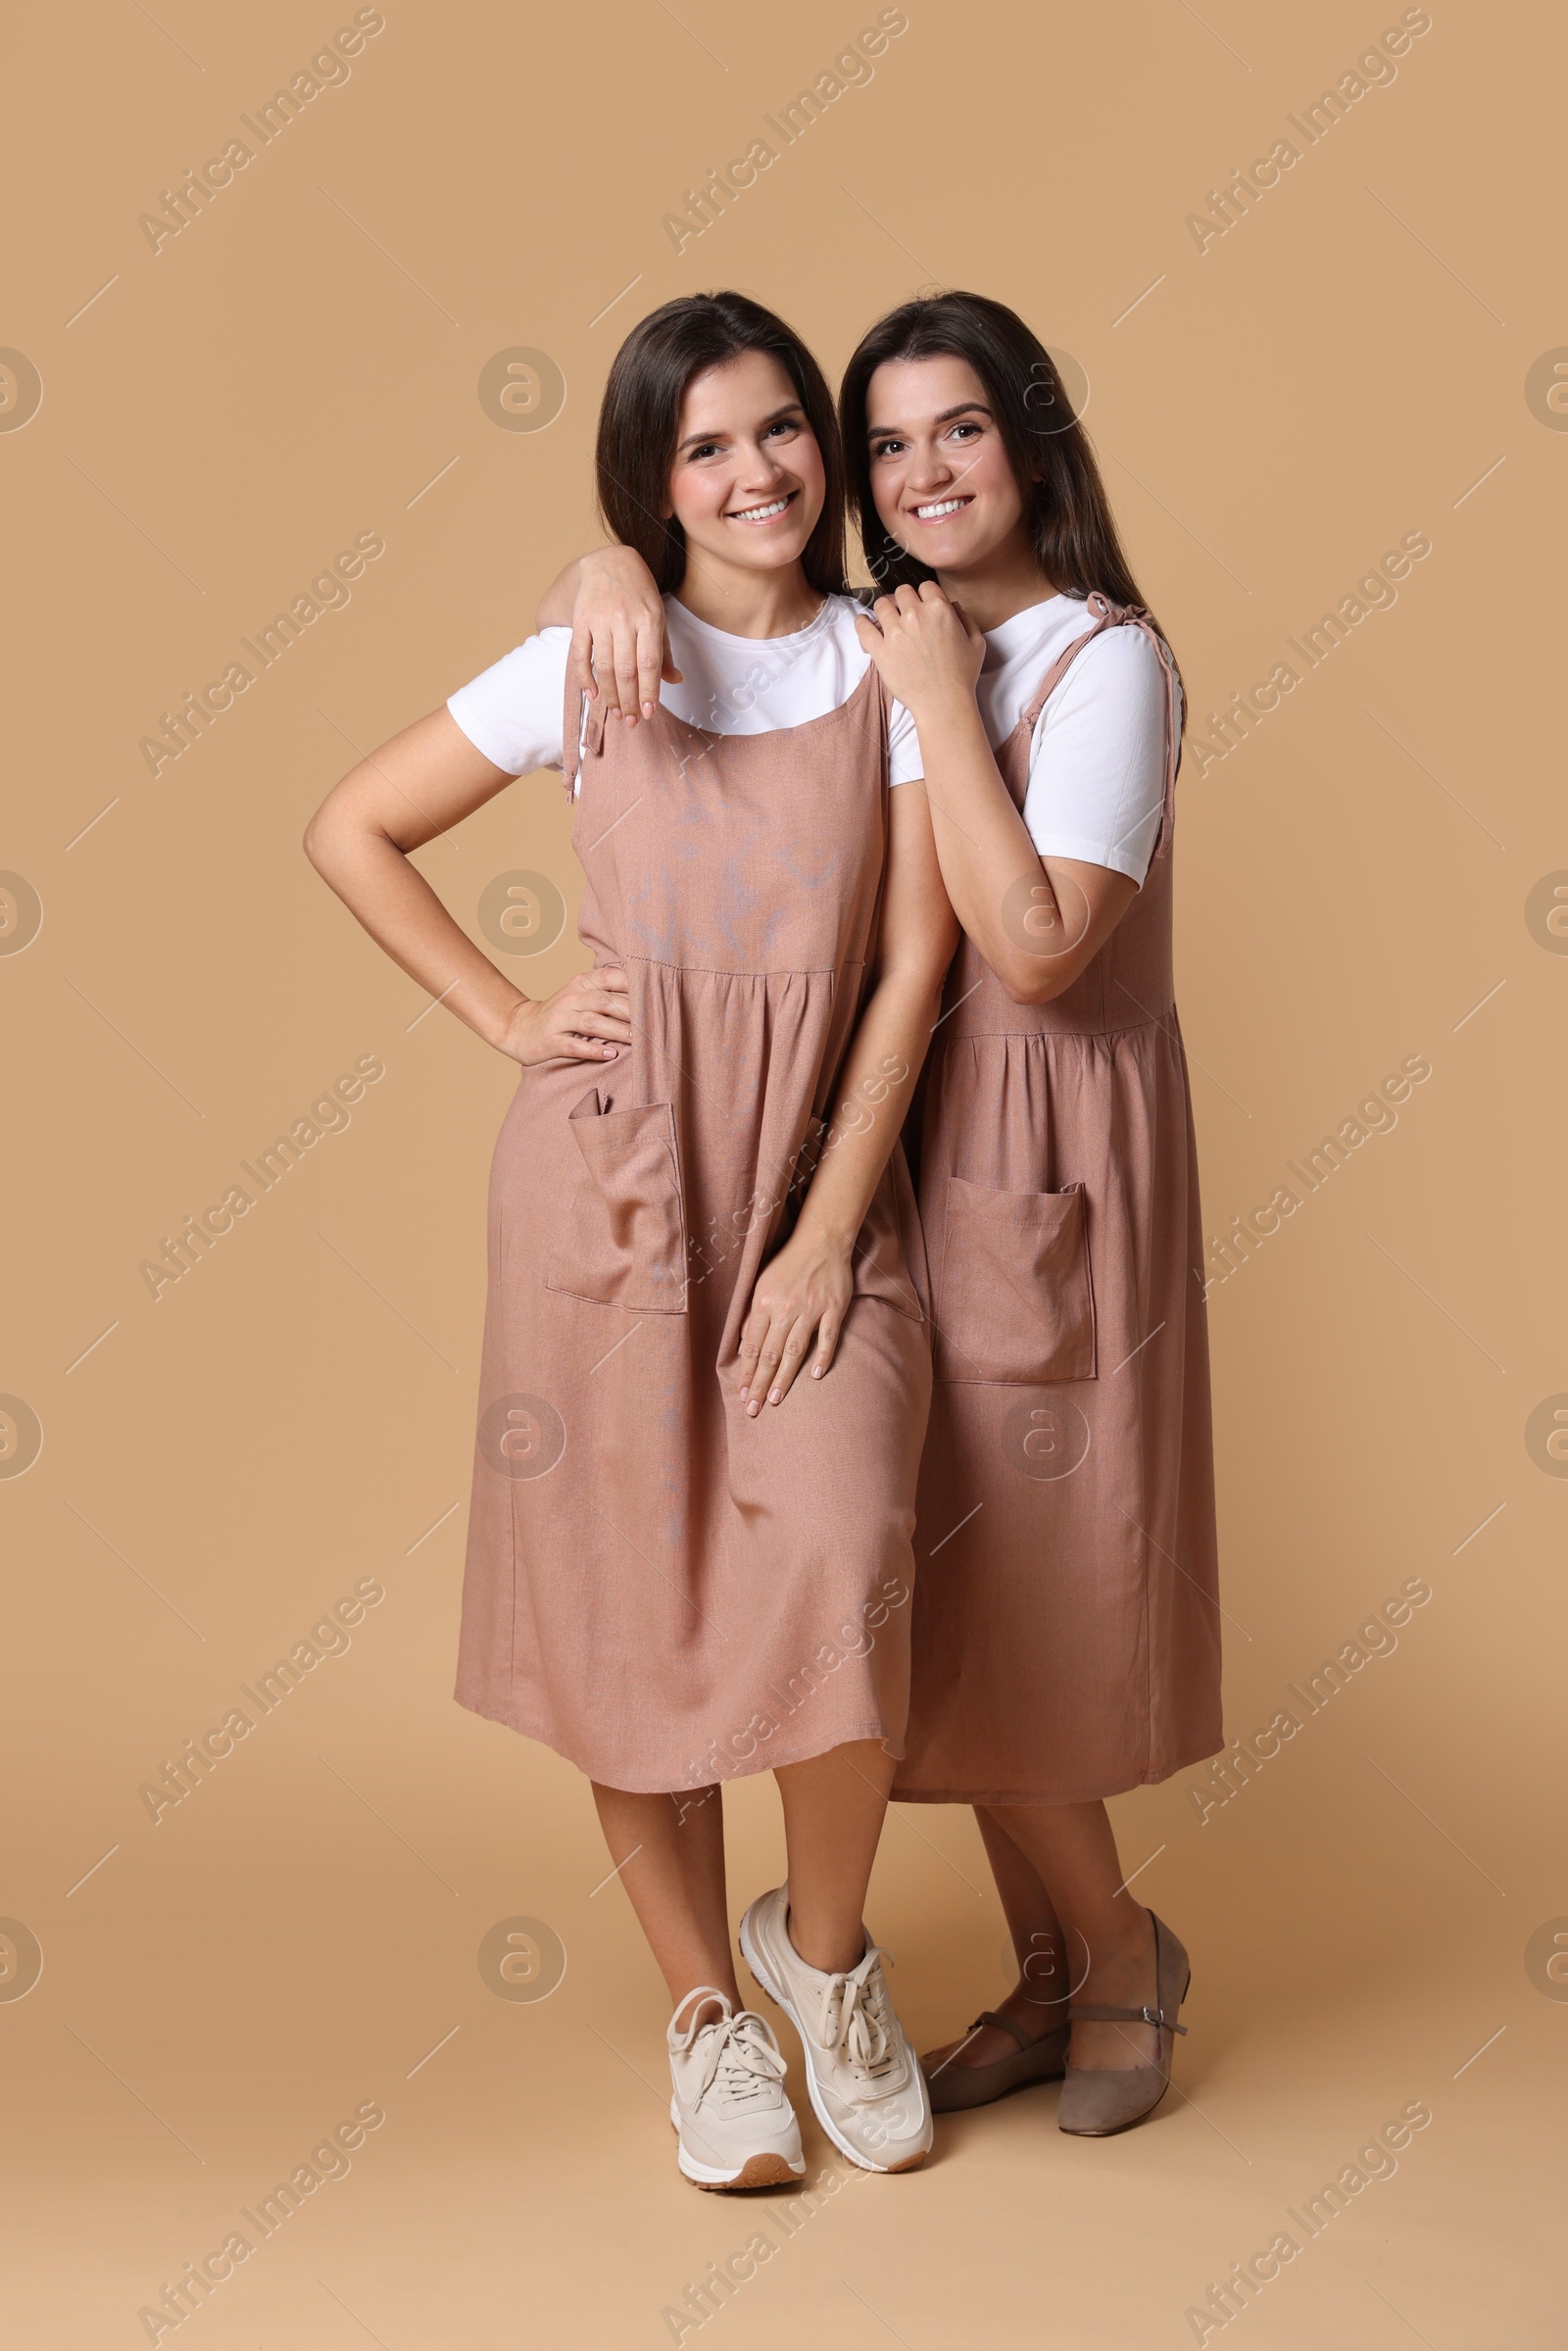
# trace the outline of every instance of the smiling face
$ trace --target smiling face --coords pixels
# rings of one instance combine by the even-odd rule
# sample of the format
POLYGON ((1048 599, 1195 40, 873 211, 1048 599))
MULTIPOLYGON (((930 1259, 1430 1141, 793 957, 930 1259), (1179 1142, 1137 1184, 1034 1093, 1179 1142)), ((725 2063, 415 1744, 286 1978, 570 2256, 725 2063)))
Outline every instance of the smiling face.
POLYGON ((682 400, 675 456, 668 480, 666 513, 683 526, 689 554, 750 572, 797 565, 823 511, 826 491, 824 461, 788 371, 772 354, 750 351, 693 377, 682 400))
POLYGON ((879 518, 895 542, 946 580, 1032 559, 1024 501, 983 383, 968 363, 953 355, 885 363, 871 375, 867 399, 867 431, 871 486, 879 518))

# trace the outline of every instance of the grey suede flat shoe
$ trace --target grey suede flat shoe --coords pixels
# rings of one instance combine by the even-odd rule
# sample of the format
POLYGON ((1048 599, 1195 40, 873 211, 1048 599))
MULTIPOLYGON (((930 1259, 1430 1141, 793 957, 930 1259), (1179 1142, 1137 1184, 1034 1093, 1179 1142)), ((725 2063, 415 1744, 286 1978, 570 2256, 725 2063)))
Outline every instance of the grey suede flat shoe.
MULTIPOLYGON (((1019 2041, 1018 2049, 987 2065, 965 2066, 948 2058, 933 2066, 931 2059, 921 2058, 933 2112, 954 2112, 984 2105, 1026 2085, 1062 2077, 1070 2029, 1065 2023, 1031 2040, 1016 2023, 998 2012, 985 2012, 967 2029, 972 2033, 984 2025, 999 2027, 1019 2041)), ((1042 2005, 1058 2008, 1063 2003, 1053 2002, 1042 2005)))
POLYGON ((1188 2030, 1176 2020, 1192 1980, 1187 1952, 1177 1937, 1152 1911, 1156 1963, 1156 2003, 1152 2008, 1072 2003, 1068 2016, 1091 2021, 1143 2023, 1159 2028, 1159 2062, 1126 2069, 1065 2067, 1058 2110, 1058 2129, 1076 2135, 1112 2135, 1133 2127, 1154 2110, 1168 2088, 1175 2034, 1188 2030))

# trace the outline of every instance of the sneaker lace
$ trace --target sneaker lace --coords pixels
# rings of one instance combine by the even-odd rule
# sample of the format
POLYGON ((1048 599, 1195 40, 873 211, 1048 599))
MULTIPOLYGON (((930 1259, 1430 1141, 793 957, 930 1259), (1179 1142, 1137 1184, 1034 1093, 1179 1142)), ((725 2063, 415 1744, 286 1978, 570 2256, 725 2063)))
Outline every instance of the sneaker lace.
POLYGON ((787 2067, 766 2021, 754 2012, 743 2010, 705 2026, 693 2037, 701 2045, 702 2057, 695 2103, 700 2103, 716 2082, 722 2102, 743 2106, 764 2096, 770 2084, 783 2079, 787 2067))
POLYGON ((847 2062, 858 2073, 875 2081, 895 2060, 895 2028, 888 1988, 881 1962, 891 1956, 873 1944, 854 1971, 830 1975, 820 1994, 817 2037, 827 2048, 841 2050, 847 2062))

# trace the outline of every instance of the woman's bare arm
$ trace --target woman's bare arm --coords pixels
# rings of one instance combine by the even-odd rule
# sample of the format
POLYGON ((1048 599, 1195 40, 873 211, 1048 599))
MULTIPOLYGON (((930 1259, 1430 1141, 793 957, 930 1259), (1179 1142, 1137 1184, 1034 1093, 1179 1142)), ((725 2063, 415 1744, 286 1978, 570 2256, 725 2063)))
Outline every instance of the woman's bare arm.
POLYGON ((404 970, 488 1043, 524 1065, 559 1058, 611 1060, 629 1040, 624 974, 608 967, 576 975, 551 999, 535 1001, 519 991, 464 932, 411 859, 410 853, 454 827, 514 780, 476 750, 444 708, 416 721, 346 773, 314 815, 304 837, 305 852, 319 873, 375 941, 404 970))
POLYGON ((1010 997, 1019 1004, 1042 1004, 1062 993, 1100 951, 1139 892, 1136 882, 1104 866, 1057 857, 1041 857, 998 769, 974 698, 985 639, 933 582, 877 602, 873 618, 858 621, 858 631, 894 696, 911 711, 917 727, 941 872, 960 923, 1010 997))
POLYGON ((937 1018, 944 978, 958 939, 958 925, 942 882, 924 792, 912 780, 890 792, 890 833, 880 946, 873 985, 844 1064, 824 1144, 794 1232, 760 1275, 744 1330, 738 1367, 750 1416, 782 1399, 816 1340, 810 1374, 821 1378, 829 1368, 853 1292, 853 1255, 863 1220, 905 1118, 937 1018))

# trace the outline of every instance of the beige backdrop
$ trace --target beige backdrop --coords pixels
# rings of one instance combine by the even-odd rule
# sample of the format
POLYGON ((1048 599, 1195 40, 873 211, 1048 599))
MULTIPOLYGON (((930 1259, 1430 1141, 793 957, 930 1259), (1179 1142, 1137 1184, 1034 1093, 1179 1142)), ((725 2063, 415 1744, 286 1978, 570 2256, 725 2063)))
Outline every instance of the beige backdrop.
MULTIPOLYGON (((1223 0, 1070 11, 921 0, 834 73, 876 8, 813 0, 777 14, 706 0, 563 12, 411 0, 340 20, 299 0, 261 11, 119 1, 21 29, 5 170, 23 239, 0 321, 12 700, 0 926, 12 1197, 0 1427, 12 1781, 0 1984, 19 2343, 111 2349, 150 2338, 137 2314, 238 2230, 254 2249, 163 2342, 446 2351, 452 2346, 1148 2346, 1242 2334, 1256 2346, 1554 2344, 1546 2194, 1568 1999, 1568 1880, 1546 1795, 1558 1748, 1568 1372, 1560 1305, 1561 1059, 1568 885, 1547 567, 1568 456, 1568 314, 1544 223, 1560 209, 1560 24, 1462 3, 1289 11, 1223 0), (525 634, 542 585, 592 534, 589 465, 597 394, 619 335, 674 292, 737 284, 782 310, 835 372, 869 319, 918 287, 956 281, 1011 301, 1073 362, 1135 565, 1185 664, 1198 725, 1180 785, 1180 977, 1212 1233, 1292 1189, 1301 1201, 1211 1293, 1232 1734, 1298 1718, 1276 1751, 1118 1802, 1126 1864, 1196 1959, 1178 2097, 1114 2144, 1062 2139, 1050 2090, 946 2124, 921 2174, 850 2180, 814 2131, 815 2209, 697 2196, 677 2179, 662 2082, 662 1995, 574 1771, 450 1699, 480 1332, 485 1167, 514 1074, 371 949, 303 860, 301 828, 339 772, 525 634), (1290 2218, 1409 2105, 1432 2118, 1312 2235, 1290 2218), (269 2236, 243 2217, 361 2109, 380 2121, 269 2236), (376 1075, 268 1192, 241 1172, 361 1061, 376 1075), (255 1202, 155 1297, 142 1265, 237 1184, 255 1202), (1302 2248, 1225 2327, 1185 2315, 1284 2230, 1302 2248), (140 1792, 238 1706, 255 1724, 176 1803, 140 1792), (269 1714, 243 1694, 343 1602, 349 1624, 269 1714), (757 139, 779 151, 707 226, 663 221, 757 139), (1229 749, 1204 716, 1286 661, 1301 681, 1229 749), (255 674, 172 758, 141 747, 236 661, 255 674), (1408 533, 1431 544, 1378 610, 1356 586, 1408 533), (1298 156, 1229 220, 1213 201, 1285 139, 1298 156), (1407 1057, 1431 1066, 1389 1116, 1356 1110, 1407 1057), (1393 1637, 1356 1633, 1409 1583, 1430 1592, 1393 1637), (1343 638, 1312 666, 1289 643, 1343 609, 1343 638), (687 2299, 761 2231, 727 2299, 687 2299), (200 205, 180 177, 242 140, 200 205), (1309 1190, 1307 1153, 1343 1134, 1342 1161, 1309 1190), (268 667, 243 644, 294 608, 268 667), (1398 71, 1356 63, 1390 26, 1398 71), (818 119, 780 112, 826 74, 818 119)), ((1002 1993, 1004 1931, 967 1814, 922 1806, 890 1819, 870 1907, 910 2029, 929 2042, 1002 1993)), ((533 777, 419 860, 476 938, 490 886, 578 891, 559 784, 533 777)), ((730 1797, 736 1909, 782 1866, 768 1782, 730 1797)), ((527 899, 502 961, 538 991, 574 967, 573 932, 528 958, 527 899)))

